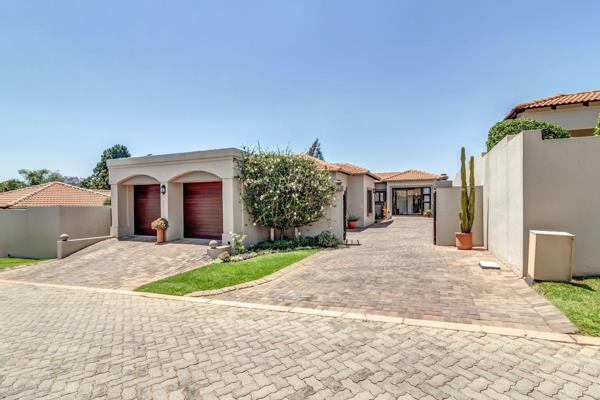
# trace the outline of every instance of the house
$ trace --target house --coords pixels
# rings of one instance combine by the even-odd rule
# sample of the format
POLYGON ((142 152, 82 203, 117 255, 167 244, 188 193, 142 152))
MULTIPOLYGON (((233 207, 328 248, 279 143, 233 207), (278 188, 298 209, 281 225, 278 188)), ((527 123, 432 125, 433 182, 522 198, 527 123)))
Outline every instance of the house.
POLYGON ((412 169, 404 171, 386 172, 380 172, 376 174, 381 178, 375 185, 375 200, 376 214, 378 219, 383 217, 383 208, 387 206, 387 215, 422 215, 424 211, 433 208, 433 190, 436 182, 448 179, 444 173, 440 175, 433 173, 412 169))
POLYGON ((102 205, 109 195, 98 191, 85 189, 60 182, 52 182, 0 193, 0 257, 9 256, 31 258, 55 258, 57 254, 57 242, 61 234, 66 233, 73 239, 102 236, 108 235, 110 227, 110 208, 102 205))
POLYGON ((518 104, 512 108, 504 119, 512 119, 525 118, 550 122, 559 125, 568 131, 572 137, 593 136, 593 132, 596 125, 598 116, 600 113, 600 90, 581 92, 569 94, 559 94, 518 104))
MULTIPOLYGON (((243 203, 241 196, 241 183, 236 177, 236 162, 241 156, 241 150, 234 148, 219 149, 108 160, 109 180, 111 185, 113 217, 111 235, 121 237, 136 235, 151 236, 155 234, 149 224, 158 217, 166 218, 170 225, 166 233, 166 241, 182 239, 219 240, 225 243, 230 242, 231 233, 245 234, 247 244, 252 244, 269 239, 269 231, 265 228, 254 224, 243 203)), ((330 163, 314 159, 317 164, 331 173, 331 178, 336 184, 337 190, 334 202, 321 220, 299 229, 300 234, 314 236, 325 230, 329 230, 340 239, 344 238, 346 216, 351 214, 359 217, 359 226, 367 226, 375 221, 373 195, 375 182, 379 177, 364 168, 346 163, 330 163)))

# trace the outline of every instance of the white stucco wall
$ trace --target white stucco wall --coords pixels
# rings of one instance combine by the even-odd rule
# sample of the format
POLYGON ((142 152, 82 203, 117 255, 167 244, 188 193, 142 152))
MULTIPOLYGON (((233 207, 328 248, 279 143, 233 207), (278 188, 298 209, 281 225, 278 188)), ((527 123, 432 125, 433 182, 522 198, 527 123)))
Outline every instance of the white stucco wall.
MULTIPOLYGON (((528 230, 564 231, 575 235, 573 258, 573 272, 574 276, 600 274, 600 199, 600 179, 598 175, 600 168, 600 137, 584 137, 550 140, 542 140, 539 130, 522 133, 524 144, 524 230, 528 242, 528 230)), ((527 260, 528 243, 525 243, 524 252, 527 260)))
MULTIPOLYGON (((436 189, 436 197, 435 218, 436 244, 443 246, 455 246, 455 233, 460 231, 459 213, 461 209, 461 188, 457 187, 442 187, 436 189)), ((483 246, 484 242, 483 237, 483 187, 479 186, 475 188, 475 216, 472 230, 474 246, 483 246)))
POLYGON ((68 233, 72 239, 96 236, 104 236, 109 234, 111 211, 109 207, 33 207, 24 209, 4 209, 0 210, 0 249, 0 257, 11 256, 29 258, 55 258, 57 254, 57 242, 61 233, 68 233))
POLYGON ((504 137, 485 157, 484 166, 485 177, 484 196, 484 242, 487 248, 508 265, 517 273, 521 274, 524 262, 523 243, 524 245, 523 228, 523 144, 521 135, 504 137))
POLYGON ((374 201, 375 179, 367 175, 353 175, 348 176, 347 197, 347 204, 348 216, 355 216, 359 218, 356 224, 360 227, 365 227, 374 223, 375 221, 375 210, 374 201), (367 201, 367 190, 373 190, 372 205, 372 212, 368 214, 367 201))
POLYGON ((565 106, 559 106, 556 110, 546 109, 542 111, 534 109, 525 111, 517 116, 517 118, 522 118, 546 121, 557 124, 568 130, 587 129, 594 128, 596 125, 597 117, 600 112, 600 104, 597 103, 586 108, 581 105, 565 106))
POLYGON ((538 129, 502 139, 485 157, 484 216, 484 230, 486 246, 521 276, 527 275, 529 230, 565 231, 575 235, 573 258, 573 275, 600 275, 600 247, 598 243, 600 228, 600 190, 597 173, 600 169, 600 137, 584 137, 563 139, 543 140, 538 129))

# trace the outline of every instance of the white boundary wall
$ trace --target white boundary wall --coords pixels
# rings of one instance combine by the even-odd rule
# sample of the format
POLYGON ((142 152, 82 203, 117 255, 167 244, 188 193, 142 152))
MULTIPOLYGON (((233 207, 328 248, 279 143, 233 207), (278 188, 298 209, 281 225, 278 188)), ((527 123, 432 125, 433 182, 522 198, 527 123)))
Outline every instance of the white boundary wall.
POLYGON ((522 132, 517 135, 505 138, 484 156, 485 179, 484 196, 485 241, 488 249, 513 268, 518 275, 527 276, 529 230, 565 231, 575 235, 573 258, 573 272, 574 276, 600 274, 600 177, 600 137, 583 137, 563 139, 542 140, 540 130, 522 132))
MULTIPOLYGON (((460 223, 458 214, 461 209, 461 187, 437 187, 436 192, 435 221, 436 241, 435 245, 450 246, 455 246, 455 233, 460 231, 460 223)), ((483 189, 480 185, 475 188, 475 216, 472 230, 474 246, 481 246, 484 244, 483 235, 483 189)))
POLYGON ((66 233, 73 239, 109 235, 111 220, 111 207, 95 206, 83 207, 34 207, 22 209, 0 209, 0 257, 11 256, 29 258, 55 258, 57 254, 57 242, 61 234, 66 233))

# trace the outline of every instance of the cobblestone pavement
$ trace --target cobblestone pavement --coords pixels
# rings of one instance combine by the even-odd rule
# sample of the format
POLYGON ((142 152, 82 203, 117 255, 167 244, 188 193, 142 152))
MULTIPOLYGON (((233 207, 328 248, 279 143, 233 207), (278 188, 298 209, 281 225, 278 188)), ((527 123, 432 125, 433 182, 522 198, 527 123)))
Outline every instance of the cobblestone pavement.
POLYGON ((600 397, 600 347, 579 345, 486 334, 259 310, 247 309, 76 289, 47 288, 13 283, 0 283, 0 398, 5 399, 218 399, 395 399, 399 398, 512 399, 591 399, 600 397))
POLYGON ((569 320, 505 266, 498 270, 483 270, 477 265, 480 260, 497 260, 490 252, 479 250, 467 252, 432 244, 432 220, 420 217, 401 217, 386 225, 376 225, 361 232, 351 232, 348 237, 360 240, 361 246, 321 253, 303 260, 303 266, 271 282, 250 288, 221 294, 213 298, 246 302, 348 311, 359 310, 367 313, 462 323, 469 323, 570 333, 577 331, 569 320))
POLYGON ((62 260, 56 260, 0 271, 0 279, 50 283, 77 286, 84 286, 127 290, 134 289, 146 283, 198 267, 209 261, 206 255, 207 246, 192 243, 184 241, 172 242, 158 246, 147 240, 125 240, 109 239, 89 247, 62 260))

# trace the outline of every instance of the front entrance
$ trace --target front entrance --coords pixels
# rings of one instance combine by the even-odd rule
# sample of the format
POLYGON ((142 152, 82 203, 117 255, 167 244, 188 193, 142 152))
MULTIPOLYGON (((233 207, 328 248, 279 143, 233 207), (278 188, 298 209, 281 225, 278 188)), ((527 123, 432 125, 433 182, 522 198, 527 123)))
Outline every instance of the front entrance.
POLYGON ((183 185, 183 190, 184 238, 190 238, 215 239, 221 240, 223 231, 223 214, 222 191, 222 182, 209 182, 187 183, 183 185))
POLYGON ((154 236, 156 235, 155 231, 151 227, 151 222, 160 217, 161 216, 160 203, 160 185, 156 184, 150 185, 134 185, 134 235, 154 236))
POLYGON ((393 215, 422 215, 424 211, 431 208, 431 187, 420 187, 416 188, 392 188, 392 209, 393 215))

